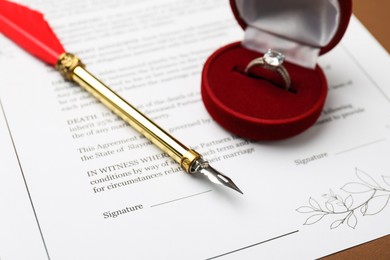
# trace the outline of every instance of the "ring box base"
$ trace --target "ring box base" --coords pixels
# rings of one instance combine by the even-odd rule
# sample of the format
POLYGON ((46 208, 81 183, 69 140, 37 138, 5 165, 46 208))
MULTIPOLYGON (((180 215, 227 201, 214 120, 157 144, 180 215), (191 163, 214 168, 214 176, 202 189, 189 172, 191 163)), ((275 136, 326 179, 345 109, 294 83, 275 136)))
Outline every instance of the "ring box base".
POLYGON ((261 75, 257 77, 246 75, 244 71, 247 64, 252 60, 263 55, 257 52, 247 49, 238 42, 226 46, 218 50, 208 58, 202 73, 202 97, 206 108, 215 121, 229 131, 242 137, 257 140, 274 140, 287 138, 299 134, 314 124, 321 113, 327 94, 327 82, 322 69, 318 66, 313 70, 287 62, 282 64, 290 74, 292 84, 289 92, 279 86, 281 78, 275 72, 262 69, 254 73, 261 75))

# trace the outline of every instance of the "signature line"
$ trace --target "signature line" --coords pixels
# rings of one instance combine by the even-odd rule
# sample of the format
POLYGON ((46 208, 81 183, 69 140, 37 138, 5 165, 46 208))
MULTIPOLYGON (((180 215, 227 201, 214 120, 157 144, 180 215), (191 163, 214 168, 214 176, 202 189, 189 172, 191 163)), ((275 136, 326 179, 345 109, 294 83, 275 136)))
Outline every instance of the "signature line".
POLYGON ((347 152, 357 149, 361 148, 377 143, 382 142, 386 140, 386 138, 384 138, 379 140, 378 140, 365 144, 355 147, 339 152, 335 153, 335 155, 337 155, 347 152))
POLYGON ((170 203, 181 200, 196 196, 204 194, 212 191, 213 190, 209 190, 195 194, 183 197, 168 201, 153 205, 149 206, 151 207, 154 207, 170 203))
POLYGON ((240 248, 226 253, 209 258, 205 259, 207 260, 210 260, 218 258, 230 254, 246 249, 266 243, 283 237, 294 234, 295 233, 299 232, 299 230, 295 230, 295 231, 290 232, 282 235, 265 240, 257 243, 240 248))

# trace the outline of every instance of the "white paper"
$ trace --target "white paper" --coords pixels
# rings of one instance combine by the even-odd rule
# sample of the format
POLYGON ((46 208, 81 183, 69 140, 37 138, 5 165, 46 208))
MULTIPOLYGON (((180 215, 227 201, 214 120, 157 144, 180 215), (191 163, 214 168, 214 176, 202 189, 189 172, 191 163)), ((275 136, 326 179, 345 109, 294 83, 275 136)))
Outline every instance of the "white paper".
POLYGON ((277 142, 252 142, 235 137, 213 122, 203 106, 200 95, 200 73, 205 60, 215 49, 243 38, 243 33, 234 19, 227 3, 223 1, 119 1, 25 1, 31 6, 44 12, 67 50, 77 53, 87 65, 88 69, 184 143, 204 154, 216 168, 233 179, 243 191, 243 195, 184 173, 178 166, 134 130, 125 125, 79 87, 64 81, 59 74, 20 49, 4 37, 0 37, 0 97, 4 116, 0 120, 2 146, 0 164, 2 171, 1 191, 11 184, 15 187, 7 200, 2 200, 0 206, 20 217, 21 211, 27 212, 21 226, 16 225, 17 218, 1 215, 1 223, 6 232, 0 232, 0 259, 31 259, 31 253, 38 259, 232 259, 286 258, 309 259, 316 258, 389 234, 390 167, 388 163, 390 125, 389 76, 386 72, 390 67, 389 56, 354 18, 342 43, 319 61, 329 81, 329 93, 323 114, 316 125, 297 137, 277 142), (29 237, 21 241, 6 238, 11 234, 29 237), (18 246, 25 249, 18 252, 6 249, 18 246), (368 45, 372 58, 365 53, 368 45), (352 213, 344 207, 356 208, 352 213), (302 213, 317 208, 317 212, 302 213))

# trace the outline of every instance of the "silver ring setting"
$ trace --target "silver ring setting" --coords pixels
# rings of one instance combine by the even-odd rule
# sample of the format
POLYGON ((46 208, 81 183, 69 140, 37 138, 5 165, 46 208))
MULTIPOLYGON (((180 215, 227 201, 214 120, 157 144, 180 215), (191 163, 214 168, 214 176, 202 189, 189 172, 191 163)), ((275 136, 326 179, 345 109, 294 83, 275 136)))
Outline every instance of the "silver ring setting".
POLYGON ((256 58, 249 62, 245 69, 245 74, 249 74, 252 67, 258 66, 273 71, 283 78, 284 85, 285 89, 287 90, 290 88, 291 82, 290 76, 288 72, 283 65, 282 65, 285 59, 285 55, 280 52, 269 49, 264 55, 263 57, 256 58))

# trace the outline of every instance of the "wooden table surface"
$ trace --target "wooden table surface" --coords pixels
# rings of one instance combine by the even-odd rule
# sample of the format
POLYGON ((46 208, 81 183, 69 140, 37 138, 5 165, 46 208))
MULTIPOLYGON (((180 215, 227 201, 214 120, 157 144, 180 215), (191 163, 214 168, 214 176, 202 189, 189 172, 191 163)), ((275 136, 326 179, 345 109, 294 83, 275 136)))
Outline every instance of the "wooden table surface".
MULTIPOLYGON (((390 53, 390 0, 353 0, 353 12, 389 53, 390 53)), ((323 259, 329 260, 344 259, 348 260, 363 259, 387 260, 390 259, 390 235, 383 237, 375 240, 352 248, 326 257, 323 259)), ((385 225, 390 225, 390 219, 388 223, 382 223, 385 225)))
POLYGON ((353 0, 353 12, 375 37, 387 50, 390 54, 390 30, 389 26, 390 20, 390 0, 353 0))

